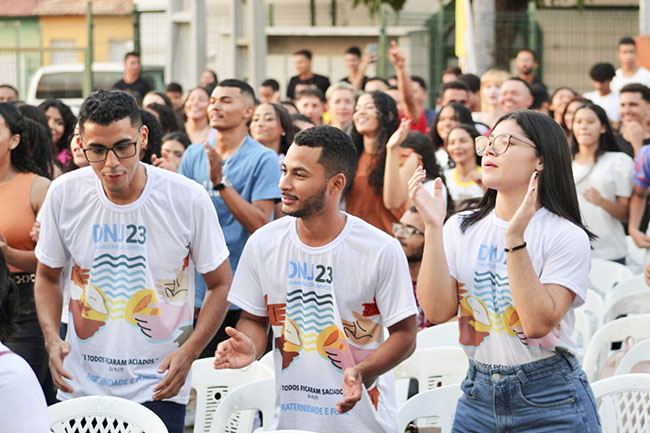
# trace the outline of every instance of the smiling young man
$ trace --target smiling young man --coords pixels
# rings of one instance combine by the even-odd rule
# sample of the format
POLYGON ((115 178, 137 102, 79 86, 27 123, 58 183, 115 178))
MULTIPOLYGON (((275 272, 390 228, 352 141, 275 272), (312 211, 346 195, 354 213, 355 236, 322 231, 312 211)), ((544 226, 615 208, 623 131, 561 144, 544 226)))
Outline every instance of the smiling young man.
POLYGON ((398 241, 360 219, 339 211, 339 201, 355 172, 356 152, 349 136, 339 129, 329 126, 316 126, 297 135, 282 164, 282 211, 289 216, 275 221, 254 233, 246 244, 229 297, 230 301, 242 307, 244 311, 236 329, 227 328, 230 339, 220 343, 215 354, 215 368, 238 368, 250 364, 262 354, 266 345, 269 322, 273 328, 277 415, 275 429, 305 429, 326 433, 355 432, 366 433, 393 432, 397 430, 394 383, 392 376, 386 373, 411 354, 415 347, 416 310, 407 262, 398 241), (383 326, 388 328, 390 336, 384 341, 383 326))
POLYGON ((138 155, 147 146, 148 128, 143 125, 135 99, 123 91, 97 91, 88 97, 81 107, 79 119, 81 143, 90 166, 61 176, 51 186, 41 212, 41 231, 35 254, 39 260, 35 286, 35 296, 39 318, 50 359, 50 369, 61 400, 88 395, 114 395, 144 404, 160 416, 170 432, 183 432, 185 405, 189 397, 189 381, 185 380, 192 363, 216 331, 228 307, 226 299, 232 276, 228 260, 228 253, 215 211, 203 188, 180 175, 139 162, 138 155), (62 299, 61 284, 63 268, 69 264, 73 267, 65 288, 70 289, 69 324, 65 342, 59 336, 62 299), (208 290, 196 327, 192 330, 195 266, 205 280, 208 290))
MULTIPOLYGON (((210 126, 216 130, 215 140, 208 143, 197 143, 188 147, 184 154, 178 172, 202 185, 208 193, 217 212, 230 254, 230 264, 234 275, 244 246, 250 235, 271 220, 273 207, 280 197, 278 186, 280 171, 276 152, 255 141, 249 134, 248 126, 254 111, 255 91, 245 82, 235 79, 227 79, 220 82, 211 94, 208 112, 210 126)), ((203 353, 202 357, 212 356, 217 342, 227 338, 223 326, 203 353)), ((235 326, 241 310, 233 304, 222 325, 235 326)), ((197 278, 197 307, 201 306, 205 286, 201 278, 197 278)))

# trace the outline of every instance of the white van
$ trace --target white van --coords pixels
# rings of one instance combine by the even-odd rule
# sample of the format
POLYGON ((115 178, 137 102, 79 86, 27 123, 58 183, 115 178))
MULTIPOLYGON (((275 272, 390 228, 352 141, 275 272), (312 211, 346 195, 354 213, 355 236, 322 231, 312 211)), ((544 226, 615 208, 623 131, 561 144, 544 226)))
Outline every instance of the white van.
MULTIPOLYGON (((37 105, 47 99, 59 99, 70 107, 77 114, 83 101, 83 78, 84 64, 69 64, 67 65, 58 65, 44 66, 38 69, 31 79, 27 95, 26 102, 30 104, 37 105)), ((123 78, 123 63, 94 63, 93 68, 93 90, 110 89, 118 81, 123 78)), ((164 66, 142 66, 141 77, 149 82, 153 90, 164 91, 164 66)))

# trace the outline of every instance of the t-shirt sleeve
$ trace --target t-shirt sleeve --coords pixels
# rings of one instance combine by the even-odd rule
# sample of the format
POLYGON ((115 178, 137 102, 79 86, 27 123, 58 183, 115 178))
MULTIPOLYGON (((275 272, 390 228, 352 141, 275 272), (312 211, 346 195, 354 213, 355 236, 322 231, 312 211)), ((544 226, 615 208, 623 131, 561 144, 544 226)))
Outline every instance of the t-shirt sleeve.
POLYGON ((574 307, 578 307, 584 303, 588 286, 588 277, 591 256, 588 236, 581 228, 572 225, 563 230, 559 230, 552 239, 551 244, 545 252, 544 262, 540 278, 541 284, 555 284, 565 287, 575 293, 574 307))
POLYGON ((641 148, 635 158, 635 170, 634 181, 637 186, 644 188, 650 187, 650 167, 649 154, 650 146, 645 145, 641 148))
POLYGON ((193 153, 191 149, 188 149, 183 155, 178 171, 178 173, 183 175, 188 178, 193 179, 193 172, 192 167, 193 153))
POLYGON ((408 317, 418 313, 414 297, 412 283, 406 258, 401 247, 397 241, 392 239, 382 252, 377 268, 379 270, 378 274, 376 296, 377 307, 381 313, 383 325, 389 327, 408 317))
POLYGON ((260 269, 257 262, 257 258, 255 253, 256 249, 255 245, 257 238, 254 234, 249 239, 244 248, 237 267, 228 297, 228 301, 251 314, 262 317, 266 317, 268 315, 258 271, 260 269))
POLYGON ((614 168, 615 174, 615 182, 616 196, 621 197, 629 198, 632 194, 634 183, 634 162, 630 157, 619 151, 616 155, 617 157, 614 168))
POLYGON ((225 261, 229 254, 215 208, 206 192, 202 188, 194 198, 192 210, 194 228, 191 241, 191 250, 192 260, 195 265, 197 271, 202 274, 210 272, 216 269, 225 261))
POLYGON ((458 215, 454 215, 446 222, 443 228, 443 242, 447 263, 449 270, 450 276, 455 279, 458 280, 456 264, 457 245, 460 233, 460 225, 461 219, 458 215))
POLYGON ((63 237, 60 231, 59 216, 59 206, 61 199, 58 195, 59 190, 55 186, 49 188, 37 219, 41 224, 39 239, 36 246, 35 251, 36 258, 42 263, 51 268, 63 268, 69 259, 70 255, 63 241, 63 237))
POLYGON ((264 152, 260 159, 251 193, 251 202, 262 200, 279 200, 281 196, 279 188, 279 182, 281 173, 280 169, 280 165, 275 154, 271 152, 264 152))

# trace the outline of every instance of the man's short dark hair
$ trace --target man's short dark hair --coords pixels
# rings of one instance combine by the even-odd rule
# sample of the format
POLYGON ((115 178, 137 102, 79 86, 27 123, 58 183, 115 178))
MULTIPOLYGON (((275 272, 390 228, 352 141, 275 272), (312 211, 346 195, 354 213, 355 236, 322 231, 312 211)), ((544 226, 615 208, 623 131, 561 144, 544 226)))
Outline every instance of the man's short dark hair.
POLYGON ((321 153, 317 162, 323 166, 328 177, 331 177, 339 173, 343 173, 346 180, 346 188, 350 185, 355 173, 358 155, 354 145, 350 136, 342 130, 338 128, 326 125, 309 128, 297 134, 294 138, 294 145, 303 146, 307 146, 313 148, 321 148, 321 153))
POLYGON ((440 92, 441 96, 446 90, 450 89, 463 90, 468 92, 470 91, 468 87, 464 82, 457 80, 453 81, 452 81, 445 83, 443 83, 440 87, 440 92))
POLYGON ((641 93, 642 98, 645 102, 650 103, 650 88, 642 84, 638 83, 632 83, 626 85, 620 89, 619 94, 628 93, 641 93))
POLYGON ((241 94, 250 96, 256 102, 256 97, 255 93, 253 89, 249 84, 244 81, 237 79, 226 79, 219 82, 217 86, 220 87, 234 87, 240 89, 241 94))
POLYGON ((537 59, 537 55, 535 51, 531 49, 527 48, 523 48, 518 51, 517 54, 518 55, 519 53, 526 52, 530 53, 533 57, 534 61, 535 60, 537 59))
POLYGON ((166 92, 177 93, 183 93, 183 89, 181 85, 179 83, 175 82, 170 82, 166 87, 166 92))
POLYGON ((534 93, 533 89, 530 84, 526 81, 518 77, 514 76, 513 76, 504 81, 504 83, 508 81, 517 81, 523 83, 528 90, 531 95, 535 94, 534 93))
POLYGON ((629 37, 622 37, 619 41, 618 45, 632 45, 636 47, 636 45, 635 40, 631 37, 627 36, 629 37))
POLYGON ((464 74, 458 77, 457 81, 463 82, 467 86, 469 91, 473 93, 480 92, 481 82, 479 77, 473 74, 467 73, 469 74, 464 74))
POLYGON ((293 53, 294 57, 296 55, 301 55, 305 57, 309 60, 313 59, 312 58, 312 52, 309 50, 305 49, 301 49, 293 53))
POLYGON ((19 95, 19 93, 17 89, 13 86, 9 84, 0 84, 0 88, 7 88, 13 91, 16 95, 17 98, 19 95))
POLYGON ((361 57, 362 54, 360 48, 356 46, 351 46, 346 50, 345 54, 349 54, 353 55, 357 57, 361 57))
POLYGON ((295 101, 296 100, 297 101, 306 96, 313 96, 319 98, 322 103, 326 103, 326 99, 323 93, 320 89, 316 88, 307 88, 297 93, 295 101))
POLYGON ((609 63, 597 63, 592 66, 590 70, 589 74, 592 80, 600 82, 610 81, 615 75, 615 69, 613 65, 609 63))
POLYGON ((90 94, 85 100, 81 106, 79 116, 79 127, 82 132, 86 122, 91 122, 100 125, 105 126, 128 117, 132 127, 140 127, 142 124, 142 120, 138 106, 134 97, 126 92, 119 90, 99 90, 90 94))
POLYGON ((128 57, 132 57, 130 56, 136 57, 139 59, 141 58, 140 53, 135 51, 129 51, 131 52, 127 52, 124 57, 124 61, 126 61, 128 57))
POLYGON ((267 79, 262 82, 261 86, 265 87, 269 87, 273 89, 274 93, 276 91, 279 91, 280 87, 279 82, 274 79, 267 79))
POLYGON ((373 76, 375 77, 371 77, 366 80, 366 84, 372 81, 379 81, 383 82, 386 86, 389 86, 388 82, 384 78, 377 76, 373 76))
POLYGON ((426 81, 421 77, 417 75, 412 75, 411 78, 411 80, 415 82, 425 91, 428 89, 426 81))
POLYGON ((533 102, 529 108, 534 110, 542 108, 543 104, 550 102, 550 96, 547 89, 543 84, 539 83, 533 83, 531 86, 532 90, 533 102))
POLYGON ((302 121, 303 122, 307 122, 313 124, 313 121, 307 116, 303 114, 299 113, 293 113, 295 114, 291 114, 290 117, 292 122, 302 121))
POLYGON ((462 70, 457 66, 451 66, 453 67, 449 67, 443 71, 442 75, 449 74, 454 74, 458 76, 462 75, 462 70))

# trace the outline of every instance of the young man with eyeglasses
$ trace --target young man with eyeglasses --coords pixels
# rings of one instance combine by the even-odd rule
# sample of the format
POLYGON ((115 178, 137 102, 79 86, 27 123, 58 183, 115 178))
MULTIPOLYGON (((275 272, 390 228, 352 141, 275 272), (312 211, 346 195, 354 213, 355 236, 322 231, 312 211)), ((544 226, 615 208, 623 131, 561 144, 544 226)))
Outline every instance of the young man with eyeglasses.
POLYGON ((253 234, 245 246, 228 299, 244 309, 236 329, 226 328, 230 339, 220 343, 215 354, 215 368, 241 368, 260 357, 266 345, 269 323, 273 330, 277 405, 275 429, 305 429, 326 433, 391 433, 397 431, 394 381, 389 371, 411 354, 415 347, 417 309, 413 298, 406 260, 397 242, 388 235, 360 219, 339 211, 340 198, 354 175, 357 157, 351 138, 337 127, 317 126, 297 134, 282 163, 282 210, 287 216, 264 226, 253 234), (390 337, 384 339, 383 328, 388 327, 390 337))
MULTIPOLYGON (((393 223, 392 230, 394 236, 399 242, 407 259, 413 288, 414 296, 417 292, 417 280, 421 264, 425 241, 424 234, 424 223, 416 207, 410 207, 402 216, 399 222, 393 223)), ((422 329, 433 325, 433 323, 427 320, 418 303, 418 329, 422 329)))
POLYGON ((88 97, 81 107, 79 121, 81 146, 90 166, 59 177, 49 190, 41 212, 41 231, 35 254, 39 260, 35 286, 37 310, 50 359, 50 367, 54 383, 59 389, 58 398, 62 400, 88 395, 113 395, 141 403, 160 415, 170 432, 183 432, 185 409, 189 396, 189 383, 186 378, 192 363, 216 331, 229 307, 226 298, 232 278, 226 246, 216 213, 205 190, 199 185, 178 174, 141 163, 137 155, 147 146, 148 130, 142 122, 135 99, 123 91, 97 91, 88 97), (70 291, 69 324, 65 341, 58 336, 61 313, 61 279, 63 267, 72 261, 71 278, 65 285, 70 291), (208 289, 196 327, 192 330, 195 268, 203 275, 208 289))

